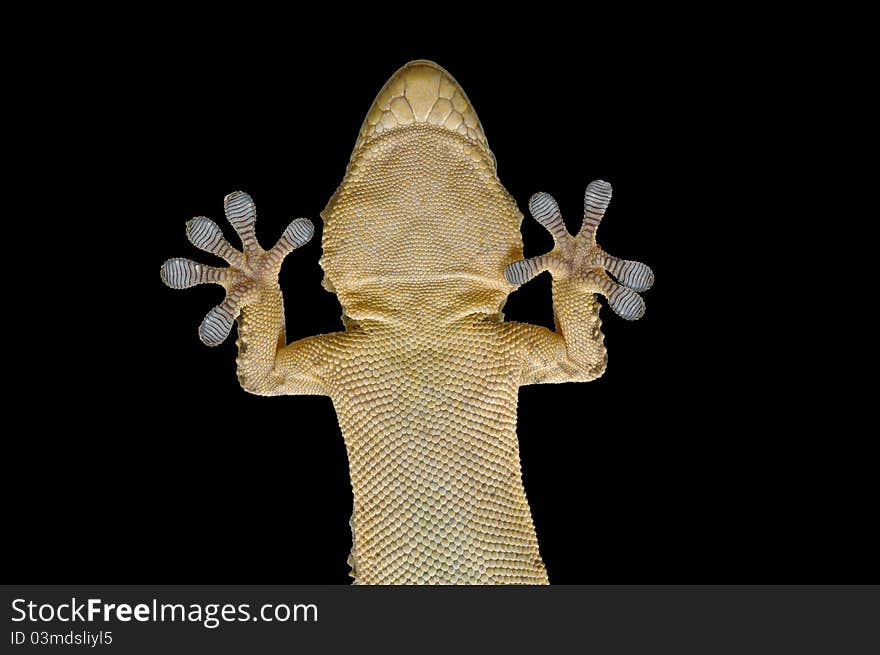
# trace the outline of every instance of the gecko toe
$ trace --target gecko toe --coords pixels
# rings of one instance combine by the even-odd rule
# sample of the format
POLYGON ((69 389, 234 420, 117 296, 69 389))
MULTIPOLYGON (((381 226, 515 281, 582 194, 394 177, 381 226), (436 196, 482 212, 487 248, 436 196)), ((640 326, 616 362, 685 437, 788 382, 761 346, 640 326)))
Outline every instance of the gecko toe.
POLYGON ((275 245, 267 254, 269 258, 279 266, 285 257, 296 249, 303 246, 310 241, 314 234, 314 226, 311 221, 305 218, 298 218, 291 222, 286 229, 275 245))
POLYGON ((654 275, 650 267, 638 261, 619 259, 603 253, 598 259, 598 263, 604 267, 620 284, 637 292, 644 292, 652 287, 654 280, 654 275))
POLYGON ((228 336, 235 320, 240 310, 227 300, 210 310, 203 320, 199 328, 199 334, 200 338, 205 345, 213 347, 220 345, 228 336))
POLYGON ((197 248, 220 257, 234 265, 240 265, 242 261, 242 255, 225 239, 219 226, 209 218, 201 216, 192 219, 186 223, 186 235, 189 241, 197 248))
POLYGON ((619 316, 627 320, 638 320, 645 314, 645 302, 634 290, 616 284, 614 289, 608 297, 609 304, 613 311, 619 316))
POLYGON ((164 262, 160 268, 160 277, 163 283, 173 289, 185 289, 202 284, 224 284, 227 278, 225 270, 201 264, 186 258, 172 258, 164 262))
POLYGON ((538 192, 532 196, 529 202, 529 208, 530 212, 535 219, 551 233, 556 241, 564 240, 569 235, 561 214, 558 204, 554 198, 549 194, 542 192, 538 192))
POLYGON ((245 254, 252 257, 260 254, 260 248, 255 233, 256 211, 255 204, 250 195, 242 191, 236 191, 224 197, 224 208, 226 217, 240 238, 245 254))

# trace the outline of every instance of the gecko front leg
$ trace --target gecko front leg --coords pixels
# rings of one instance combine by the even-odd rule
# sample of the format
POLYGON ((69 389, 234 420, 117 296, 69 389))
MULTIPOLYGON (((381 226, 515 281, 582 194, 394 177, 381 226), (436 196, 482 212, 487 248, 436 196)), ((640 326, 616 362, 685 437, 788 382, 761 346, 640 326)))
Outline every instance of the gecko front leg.
POLYGON ((261 395, 302 394, 326 394, 326 384, 321 374, 326 365, 323 350, 330 335, 311 337, 285 346, 284 309, 278 276, 284 257, 311 239, 315 230, 310 220, 299 218, 290 223, 274 247, 267 251, 260 247, 255 234, 256 212, 254 202, 248 194, 236 191, 224 199, 225 215, 242 241, 242 251, 238 251, 227 242, 217 224, 207 217, 195 217, 187 223, 186 232, 188 240, 198 248, 221 257, 230 264, 226 269, 208 266, 183 258, 168 259, 162 266, 160 272, 162 281, 171 288, 182 289, 205 283, 219 284, 227 290, 225 300, 210 311, 200 325, 199 336, 207 346, 217 346, 227 338, 236 319, 239 326, 237 367, 239 380, 244 390, 261 395))
POLYGON ((537 326, 514 323, 511 328, 516 331, 519 350, 523 358, 523 384, 547 382, 586 381, 594 379, 604 373, 606 358, 596 293, 605 296, 614 312, 628 320, 638 320, 644 313, 646 305, 638 293, 650 288, 655 278, 648 266, 636 261, 618 259, 604 252, 596 242, 596 232, 611 199, 611 185, 599 179, 589 184, 585 193, 583 223, 577 235, 571 235, 566 228, 556 201, 547 193, 537 193, 529 201, 530 212, 553 236, 555 245, 552 251, 544 255, 511 263, 504 271, 507 282, 516 285, 522 285, 543 271, 550 271, 553 277, 553 304, 556 333, 537 326))

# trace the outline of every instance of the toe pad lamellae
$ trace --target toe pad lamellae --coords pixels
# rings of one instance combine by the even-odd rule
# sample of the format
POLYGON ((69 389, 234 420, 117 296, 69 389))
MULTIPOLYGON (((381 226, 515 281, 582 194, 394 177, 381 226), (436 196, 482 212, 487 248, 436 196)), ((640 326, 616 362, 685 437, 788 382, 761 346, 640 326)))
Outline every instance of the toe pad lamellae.
POLYGON ((638 293, 651 287, 654 277, 650 267, 636 261, 619 259, 602 251, 595 242, 596 233, 612 197, 612 188, 609 183, 598 180, 589 184, 585 192, 583 221, 577 236, 570 235, 563 220, 558 204, 550 194, 539 192, 532 196, 529 203, 530 214, 552 234, 555 246, 552 252, 543 255, 514 262, 505 267, 504 276, 511 285, 522 285, 545 270, 555 275, 576 275, 607 298, 613 311, 626 320, 636 320, 644 314, 645 303, 638 293), (606 273, 610 273, 618 282, 613 281, 606 273))
POLYGON ((184 289, 200 284, 214 283, 222 285, 228 292, 222 303, 210 310, 200 325, 199 336, 206 345, 217 346, 228 337, 235 319, 239 316, 245 297, 260 284, 277 284, 277 276, 284 258, 294 250, 308 242, 314 234, 314 227, 308 219, 298 218, 291 222, 273 248, 267 252, 261 249, 255 235, 256 207, 249 194, 239 191, 226 196, 224 203, 226 217, 242 242, 243 249, 240 253, 225 239, 219 226, 207 217, 196 217, 187 222, 186 233, 188 240, 197 248, 220 257, 229 263, 229 268, 215 268, 184 258, 169 259, 162 266, 160 272, 162 281, 171 288, 184 289))

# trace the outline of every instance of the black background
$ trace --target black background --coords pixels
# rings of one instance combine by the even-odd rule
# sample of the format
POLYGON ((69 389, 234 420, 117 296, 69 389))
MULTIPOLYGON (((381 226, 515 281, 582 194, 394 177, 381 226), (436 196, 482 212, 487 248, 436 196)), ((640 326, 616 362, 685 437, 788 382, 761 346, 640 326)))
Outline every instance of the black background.
MULTIPOLYGON (((69 110, 67 140, 53 145, 67 163, 55 192, 30 196, 37 211, 65 206, 67 220, 58 222, 63 250, 50 272, 47 318, 39 327, 41 365, 28 371, 28 395, 44 400, 13 433, 6 465, 13 572, 24 582, 347 583, 351 498, 344 447, 328 397, 260 398, 243 393, 235 379, 233 338, 215 350, 201 345, 195 331, 204 314, 223 297, 219 286, 175 292, 161 285, 157 269, 167 257, 210 258, 186 243, 184 222, 203 214, 221 222, 223 195, 241 188, 254 196, 259 212, 258 236, 269 246, 294 216, 308 216, 319 226, 315 240, 286 260, 282 273, 290 340, 340 328, 336 298, 320 288, 320 212, 339 182, 369 103, 390 75, 408 59, 431 58, 449 70, 470 95, 498 162, 499 177, 523 209, 535 190, 555 195, 572 230, 578 227, 583 189, 591 179, 611 181, 616 193, 598 238, 610 253, 647 262, 657 275, 645 318, 631 324, 602 309, 609 359, 607 374, 593 383, 531 386, 520 392, 519 431, 525 484, 551 582, 588 584, 857 583, 875 575, 869 525, 869 469, 856 436, 821 420, 798 391, 799 380, 816 368, 794 369, 786 353, 797 334, 765 300, 776 293, 763 279, 742 272, 760 257, 751 247, 772 228, 744 229, 771 200, 768 187, 753 182, 766 162, 762 153, 746 146, 754 95, 741 94, 743 55, 712 49, 714 34, 669 31, 671 23, 603 39, 598 28, 562 36, 538 23, 503 29, 478 24, 453 37, 411 30, 367 39, 362 28, 346 32, 330 20, 252 34, 247 24, 204 25, 136 36, 130 24, 80 62, 62 69, 58 98, 69 110)), ((549 276, 544 275, 511 296, 504 311, 508 319, 552 325, 549 276)), ((551 239, 528 217, 522 227, 527 256, 547 251, 551 239)))

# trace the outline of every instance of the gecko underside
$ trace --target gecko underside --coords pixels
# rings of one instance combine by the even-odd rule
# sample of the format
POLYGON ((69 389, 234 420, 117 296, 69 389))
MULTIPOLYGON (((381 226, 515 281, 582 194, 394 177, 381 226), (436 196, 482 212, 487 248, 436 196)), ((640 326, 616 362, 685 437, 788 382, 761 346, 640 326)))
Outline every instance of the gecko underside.
POLYGON ((554 198, 540 192, 530 199, 530 212, 553 236, 554 248, 547 254, 523 260, 519 208, 500 182, 482 127, 466 95, 448 73, 432 62, 414 61, 401 68, 380 91, 363 124, 344 179, 322 213, 324 286, 336 293, 344 311, 344 330, 285 343, 284 308, 277 280, 283 257, 310 239, 314 228, 305 218, 293 221, 272 250, 262 250, 255 236, 256 209, 249 195, 237 191, 225 199, 226 216, 242 241, 241 252, 230 246, 216 223, 202 216, 187 223, 187 236, 195 246, 224 258, 230 267, 216 268, 179 258, 164 263, 161 279, 176 289, 210 282, 226 287, 226 300, 209 312, 198 333, 207 345, 217 345, 238 325, 238 377, 244 390, 260 395, 317 394, 331 397, 347 449, 353 494, 351 567, 356 584, 544 584, 548 582, 522 480, 516 429, 518 388, 527 384, 589 381, 603 374, 607 362, 596 295, 604 295, 612 309, 625 319, 639 319, 645 308, 639 293, 650 287, 654 276, 645 264, 611 257, 596 244, 596 231, 612 197, 609 183, 591 182, 584 195, 584 219, 578 234, 569 234, 554 198), (544 270, 552 274, 555 329, 502 320, 501 310, 508 294, 544 270))

